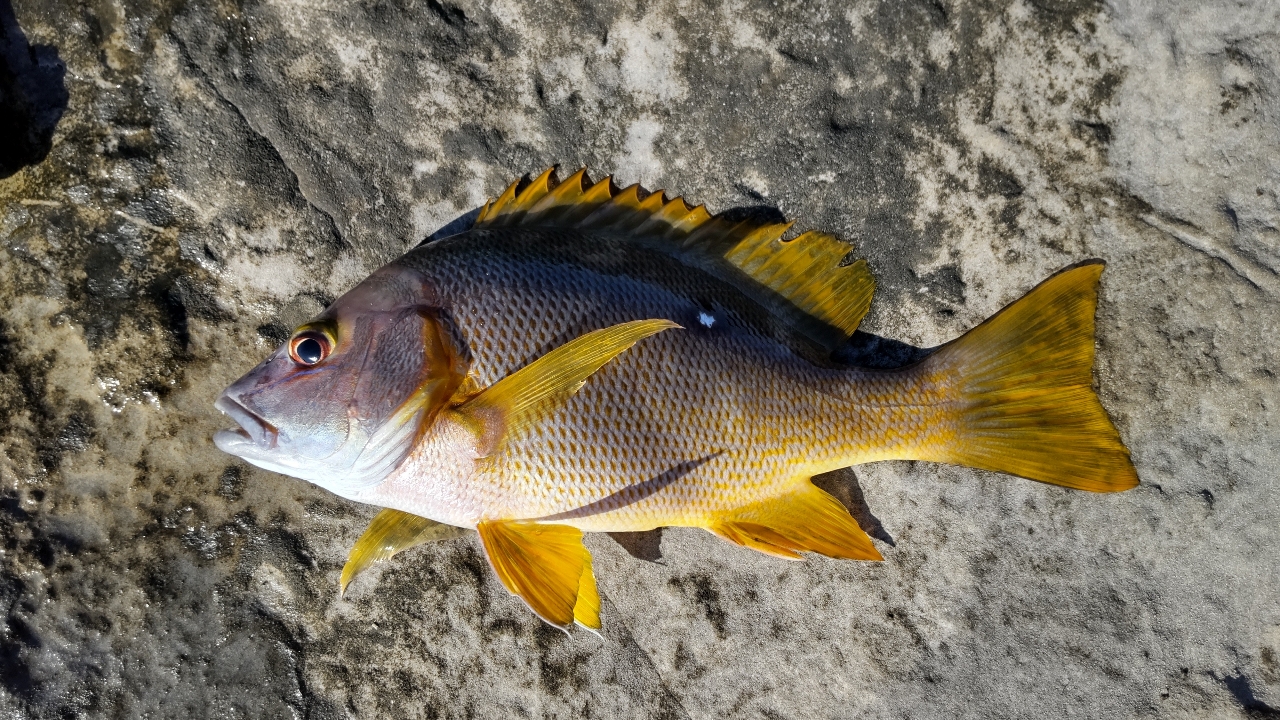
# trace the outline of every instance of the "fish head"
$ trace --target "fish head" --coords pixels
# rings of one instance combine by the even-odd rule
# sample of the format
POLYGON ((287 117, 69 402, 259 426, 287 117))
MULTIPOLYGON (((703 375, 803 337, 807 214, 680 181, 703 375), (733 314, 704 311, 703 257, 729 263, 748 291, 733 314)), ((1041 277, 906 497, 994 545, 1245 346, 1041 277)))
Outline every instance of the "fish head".
POLYGON ((465 377, 464 361, 443 314, 430 301, 431 293, 417 273, 393 264, 376 272, 313 319, 296 329, 286 343, 224 391, 214 405, 240 426, 216 433, 215 446, 256 466, 310 481, 343 496, 378 483, 398 466, 465 377))

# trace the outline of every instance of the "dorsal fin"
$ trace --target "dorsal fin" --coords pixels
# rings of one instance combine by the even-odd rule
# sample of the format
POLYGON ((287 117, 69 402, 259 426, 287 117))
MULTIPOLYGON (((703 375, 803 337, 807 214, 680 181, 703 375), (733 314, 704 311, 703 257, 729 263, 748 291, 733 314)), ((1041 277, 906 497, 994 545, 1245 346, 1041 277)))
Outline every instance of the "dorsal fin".
POLYGON ((638 185, 617 189, 610 176, 592 184, 584 168, 558 183, 552 167, 531 181, 517 180, 481 210, 473 226, 477 229, 514 226, 561 227, 611 232, 665 252, 728 281, 828 353, 852 336, 869 307, 876 283, 863 259, 848 265, 844 262, 852 247, 829 234, 809 231, 787 242, 781 239, 792 224, 737 221, 708 212, 703 205, 691 206, 679 197, 669 200, 663 191, 650 192, 638 185))

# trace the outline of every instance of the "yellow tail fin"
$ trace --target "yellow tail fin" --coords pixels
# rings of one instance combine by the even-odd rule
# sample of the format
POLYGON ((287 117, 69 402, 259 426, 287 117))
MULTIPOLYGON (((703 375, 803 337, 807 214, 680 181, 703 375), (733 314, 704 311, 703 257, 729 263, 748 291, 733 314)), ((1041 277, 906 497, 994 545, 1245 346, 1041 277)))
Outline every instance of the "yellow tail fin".
POLYGON ((940 348, 919 368, 927 375, 953 378, 959 393, 951 405, 956 408, 952 436, 945 442, 933 444, 925 459, 1008 473, 1047 483, 1096 492, 1119 492, 1136 486, 1139 481, 1127 451, 1092 388, 1091 372, 1094 358, 1094 321, 1098 282, 1105 263, 1094 259, 1065 269, 960 338, 940 348))

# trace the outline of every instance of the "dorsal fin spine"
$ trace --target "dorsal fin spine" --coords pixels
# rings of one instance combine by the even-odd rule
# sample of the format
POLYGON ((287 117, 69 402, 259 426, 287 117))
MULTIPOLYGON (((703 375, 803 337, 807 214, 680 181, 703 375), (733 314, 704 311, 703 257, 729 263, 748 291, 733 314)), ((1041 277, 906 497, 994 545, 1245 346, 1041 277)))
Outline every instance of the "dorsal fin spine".
MULTIPOLYGON (((735 237, 742 233, 745 221, 735 222, 727 221, 720 217, 711 217, 709 220, 697 226, 682 243, 686 249, 705 244, 709 245, 718 244, 712 241, 735 237)), ((723 248, 715 248, 720 251, 722 255, 723 248)), ((755 226, 748 226, 748 230, 755 226)))
POLYGON ((584 191, 575 205, 569 207, 563 216, 559 218, 561 224, 569 226, 577 226, 585 218, 610 199, 612 192, 612 178, 607 176, 584 191))
POLYGON ((549 168, 518 192, 513 194, 512 198, 494 214, 494 223, 501 226, 511 226, 518 225, 528 213, 528 208, 548 193, 549 189, 549 182, 554 168, 549 168))
POLYGON ((693 210, 681 198, 676 198, 665 203, 660 209, 633 230, 637 235, 660 233, 663 237, 667 237, 668 228, 672 228, 693 210))
POLYGON ((510 184, 498 198, 487 204, 481 214, 477 217, 476 224, 486 224, 490 222, 499 215, 508 204, 514 199, 518 181, 510 184))
POLYGON ((544 197, 530 208, 529 213, 534 214, 542 213, 557 207, 571 205, 580 199, 583 193, 583 185, 586 169, 582 168, 561 182, 544 197))
POLYGON ((616 227, 620 219, 633 217, 640 208, 641 204, 638 195, 640 187, 637 183, 619 192, 589 215, 582 219, 577 225, 582 228, 593 228, 616 227))
POLYGON ((689 213, 672 227, 671 235, 673 238, 686 233, 690 233, 697 227, 711 220, 711 215, 703 205, 698 205, 692 209, 689 213))
POLYGON ((531 207, 536 202, 546 195, 550 190, 550 179, 555 168, 548 168, 519 193, 515 201, 518 206, 531 207))
POLYGON ((639 227, 653 217, 659 215, 662 208, 667 204, 664 193, 660 191, 651 194, 638 204, 639 205, 631 218, 623 219, 618 223, 618 227, 625 232, 635 233, 639 227))
POLYGON ((519 194, 517 199, 520 204, 527 204, 535 202, 551 190, 551 178, 554 173, 554 167, 545 170, 526 187, 519 194))

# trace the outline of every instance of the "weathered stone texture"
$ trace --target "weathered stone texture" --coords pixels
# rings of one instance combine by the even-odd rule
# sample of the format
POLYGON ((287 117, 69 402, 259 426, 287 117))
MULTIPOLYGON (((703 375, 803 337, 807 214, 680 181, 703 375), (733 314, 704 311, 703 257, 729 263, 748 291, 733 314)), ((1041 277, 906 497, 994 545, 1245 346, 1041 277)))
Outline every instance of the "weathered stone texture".
POLYGON ((0 161, 0 687, 4 717, 666 717, 671 718, 1280 717, 1280 379, 1280 5, 1274 2, 780 1, 600 3, 565 0, 0 0, 0 112, 16 137, 0 161), (213 449, 214 397, 305 319, 372 270, 498 192, 511 178, 555 163, 571 170, 583 164, 721 208, 785 215, 855 240, 882 282, 866 330, 925 348, 957 336, 1058 268, 1089 256, 1107 259, 1099 318, 1097 385, 1137 463, 1144 485, 1120 496, 1091 496, 982 472, 916 463, 880 463, 828 481, 877 521, 885 563, 783 562, 727 545, 700 531, 667 531, 659 563, 637 560, 606 536, 590 538, 604 601, 605 637, 549 630, 497 585, 472 536, 408 552, 337 597, 337 575, 346 551, 373 513, 302 483, 245 466, 213 449))

